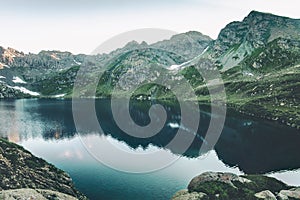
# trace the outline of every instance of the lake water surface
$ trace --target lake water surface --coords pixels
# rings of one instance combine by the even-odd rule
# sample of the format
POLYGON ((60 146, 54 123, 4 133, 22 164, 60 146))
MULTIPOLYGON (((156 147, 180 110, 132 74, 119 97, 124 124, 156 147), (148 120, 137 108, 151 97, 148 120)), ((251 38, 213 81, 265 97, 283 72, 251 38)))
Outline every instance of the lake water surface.
MULTIPOLYGON (((199 153, 200 146, 205 145, 204 137, 211 117, 208 107, 200 107, 202 111, 199 124, 199 128, 195 131, 191 131, 188 125, 183 126, 180 122, 180 109, 175 105, 163 105, 167 111, 167 121, 159 133, 153 137, 145 138, 136 138, 127 134, 120 129, 112 117, 110 100, 96 100, 97 118, 102 129, 101 133, 96 131, 90 126, 88 118, 79 135, 74 122, 72 112, 72 102, 68 100, 33 100, 24 100, 0 101, 0 136, 4 137, 23 146, 37 156, 42 158, 69 173, 77 188, 91 199, 113 199, 120 200, 124 199, 138 200, 142 199, 146 200, 155 199, 159 200, 170 199, 175 192, 186 187, 191 179, 202 172, 211 171, 232 172, 238 174, 266 174, 277 178, 289 184, 300 186, 300 132, 290 128, 273 123, 252 118, 228 111, 224 128, 221 136, 214 149, 199 153), (142 164, 121 156, 107 148, 104 144, 95 142, 104 140, 123 151, 130 153, 143 154, 150 154, 156 151, 162 151, 161 158, 153 158, 142 164), (174 138, 178 130, 182 130, 189 134, 195 134, 195 139, 184 153, 178 153, 178 149, 172 147, 166 148, 167 144, 174 138), (173 162, 155 171, 147 173, 127 173, 115 169, 130 169, 138 165, 147 167, 151 164, 171 158, 176 158, 173 162), (111 167, 97 158, 89 148, 89 144, 98 145, 101 153, 112 160, 122 160, 111 167)), ((132 119, 141 126, 147 125, 150 121, 148 110, 153 102, 132 102, 130 112, 132 119)), ((83 116, 88 115, 88 111, 82 110, 83 116)))

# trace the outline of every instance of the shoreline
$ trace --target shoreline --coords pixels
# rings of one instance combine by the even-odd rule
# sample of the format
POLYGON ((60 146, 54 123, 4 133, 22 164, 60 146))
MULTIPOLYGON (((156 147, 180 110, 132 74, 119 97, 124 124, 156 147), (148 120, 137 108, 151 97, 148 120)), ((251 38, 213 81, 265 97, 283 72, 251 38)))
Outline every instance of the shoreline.
MULTIPOLYGON (((296 124, 296 119, 291 120, 283 118, 281 115, 277 116, 273 116, 271 115, 273 114, 268 112, 260 115, 258 113, 250 112, 249 113, 248 108, 244 108, 242 107, 246 105, 242 105, 235 103, 227 102, 225 103, 227 111, 232 110, 243 115, 255 118, 256 119, 261 119, 270 122, 275 123, 279 125, 283 125, 289 127, 293 129, 300 130, 300 124, 296 124)), ((2 100, 60 100, 65 101, 63 100, 71 101, 75 99, 78 100, 110 100, 110 97, 81 97, 77 98, 69 97, 56 98, 52 97, 44 97, 34 98, 30 97, 28 98, 0 98, 0 102, 2 100)), ((147 102, 151 101, 162 102, 170 105, 174 105, 174 98, 167 98, 145 99, 141 100, 137 99, 132 99, 132 98, 129 100, 134 100, 138 102, 147 102)), ((212 104, 210 102, 201 100, 189 99, 187 99, 183 101, 186 102, 191 102, 198 103, 200 107, 201 106, 211 106, 212 104)), ((122 100, 125 97, 119 97, 118 99, 122 100)), ((212 105, 219 107, 217 106, 221 106, 217 104, 212 105)), ((259 109, 258 105, 256 108, 259 109)))

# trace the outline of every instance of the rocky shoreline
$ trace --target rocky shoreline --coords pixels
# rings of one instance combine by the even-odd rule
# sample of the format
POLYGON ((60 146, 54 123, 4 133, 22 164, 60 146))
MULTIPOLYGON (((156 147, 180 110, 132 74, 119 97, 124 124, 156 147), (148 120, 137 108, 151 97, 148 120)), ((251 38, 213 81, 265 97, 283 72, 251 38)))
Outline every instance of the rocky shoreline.
POLYGON ((295 200, 300 199, 300 188, 289 186, 282 182, 274 178, 269 177, 261 175, 247 175, 239 176, 231 173, 211 172, 206 172, 192 179, 188 186, 188 189, 182 190, 177 192, 172 198, 172 200, 213 200, 217 199, 228 200, 257 200, 261 199, 268 200, 295 200))
POLYGON ((48 163, 44 160, 36 157, 19 145, 9 142, 4 139, 0 139, 0 199, 21 199, 39 199, 77 199, 84 200, 88 198, 76 189, 69 175, 63 171, 48 163))
POLYGON ((77 200, 78 198, 62 193, 54 191, 49 190, 29 189, 25 189, 6 190, 0 191, 0 199, 17 200, 23 199, 38 200, 77 200))

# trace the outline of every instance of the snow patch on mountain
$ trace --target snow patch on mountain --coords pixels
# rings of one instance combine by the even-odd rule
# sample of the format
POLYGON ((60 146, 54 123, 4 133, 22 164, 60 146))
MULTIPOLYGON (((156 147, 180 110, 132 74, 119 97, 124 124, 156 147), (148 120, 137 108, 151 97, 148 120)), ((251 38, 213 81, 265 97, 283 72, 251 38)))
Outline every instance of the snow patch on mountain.
POLYGON ((55 95, 54 98, 61 98, 65 96, 67 94, 58 94, 60 95, 55 95))
POLYGON ((247 76, 254 76, 254 74, 249 72, 244 72, 243 74, 247 76))
POLYGON ((180 68, 180 65, 170 65, 172 66, 168 67, 168 70, 176 70, 180 68))
POLYGON ((18 83, 25 84, 27 83, 20 78, 16 76, 14 76, 12 81, 15 83, 18 83))
POLYGON ((22 93, 27 94, 34 96, 38 96, 41 95, 37 92, 34 92, 27 89, 23 87, 15 86, 11 86, 7 85, 8 88, 10 88, 21 91, 22 93))
POLYGON ((171 65, 170 67, 166 68, 171 71, 175 71, 176 69, 176 71, 184 69, 186 66, 187 65, 191 63, 201 57, 209 48, 210 47, 206 47, 201 54, 190 60, 179 65, 171 65))
POLYGON ((178 70, 179 70, 183 69, 184 66, 192 62, 194 59, 193 59, 191 60, 190 60, 179 65, 171 65, 170 67, 166 68, 171 71, 178 70))
POLYGON ((56 60, 60 60, 59 56, 58 58, 57 55, 54 53, 50 55, 51 57, 52 58, 56 60))
POLYGON ((83 63, 76 61, 74 58, 74 63, 78 65, 81 65, 83 63))

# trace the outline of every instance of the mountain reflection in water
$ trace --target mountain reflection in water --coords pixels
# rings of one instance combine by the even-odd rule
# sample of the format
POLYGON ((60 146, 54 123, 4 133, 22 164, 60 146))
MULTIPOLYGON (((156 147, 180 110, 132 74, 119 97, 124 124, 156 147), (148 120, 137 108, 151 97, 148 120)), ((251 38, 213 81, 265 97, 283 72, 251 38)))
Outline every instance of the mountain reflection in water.
MULTIPOLYGON (((300 159, 298 154, 300 147, 300 134, 297 130, 276 124, 240 115, 229 110, 227 116, 224 128, 220 138, 214 149, 222 162, 231 167, 237 167, 242 171, 246 173, 265 173, 296 169, 300 168, 300 159)), ((72 102, 68 100, 18 100, 14 101, 1 101, 0 105, 1 119, 0 123, 2 128, 1 133, 3 137, 7 137, 10 141, 19 142, 30 138, 41 137, 46 140, 55 140, 70 139, 76 136, 77 133, 72 114, 72 102)), ((117 126, 112 115, 109 100, 96 100, 97 117, 103 131, 96 134, 112 137, 127 144, 131 149, 146 149, 151 146, 163 148, 174 138, 179 128, 188 135, 193 135, 194 140, 188 149, 181 156, 192 158, 200 157, 199 152, 201 145, 206 145, 205 136, 211 117, 219 117, 210 115, 210 108, 206 106, 200 106, 201 112, 200 121, 198 130, 189 129, 188 125, 180 124, 181 120, 181 116, 180 109, 176 103, 165 103, 164 106, 167 112, 167 121, 161 131, 153 137, 147 138, 136 138, 125 133, 117 126)), ((130 113, 133 120, 139 125, 144 126, 151 122, 148 113, 151 103, 150 101, 144 102, 132 101, 130 105, 130 113)), ((81 136, 95 134, 95 129, 87 120, 84 127, 85 132, 80 132, 81 136)), ((168 149, 174 154, 178 152, 175 145, 168 149)), ((83 110, 82 115, 90 114, 83 110)), ((208 152, 201 152, 202 155, 208 152)))

